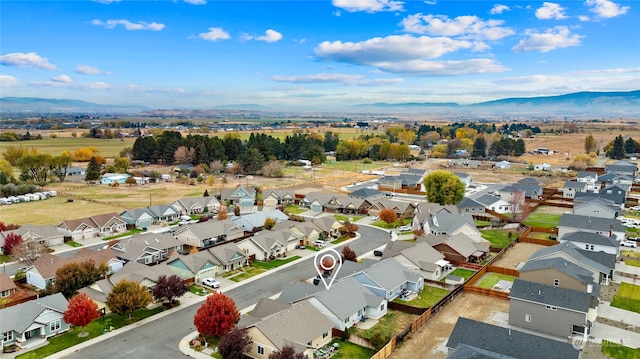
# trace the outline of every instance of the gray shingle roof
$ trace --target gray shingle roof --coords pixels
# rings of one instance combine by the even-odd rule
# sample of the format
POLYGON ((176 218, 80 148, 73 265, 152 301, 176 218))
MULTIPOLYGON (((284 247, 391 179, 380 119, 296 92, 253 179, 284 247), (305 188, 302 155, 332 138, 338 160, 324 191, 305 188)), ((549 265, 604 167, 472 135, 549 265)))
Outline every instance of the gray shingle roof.
POLYGON ((363 198, 377 197, 381 196, 382 192, 376 189, 366 188, 361 188, 355 191, 354 191, 349 194, 350 197, 363 198))
POLYGON ((581 351, 574 348, 571 344, 550 339, 543 337, 493 325, 461 317, 460 316, 446 345, 448 348, 455 348, 460 344, 464 344, 519 359, 578 359, 581 355, 581 351))
POLYGON ((584 291, 575 290, 517 279, 516 279, 513 284, 509 295, 510 299, 515 299, 538 303, 556 307, 580 312, 587 313, 591 307, 592 299, 592 294, 584 291))
POLYGON ((432 217, 429 222, 430 228, 434 231, 439 233, 443 233, 450 234, 466 224, 470 225, 472 228, 476 228, 475 223, 472 216, 468 214, 460 213, 453 213, 439 212, 432 217))
POLYGON ((599 245, 610 247, 618 248, 619 244, 615 237, 604 236, 596 233, 586 232, 575 232, 571 233, 568 233, 564 235, 559 239, 573 242, 584 243, 599 245))
POLYGON ((390 291, 401 286, 407 282, 418 282, 421 276, 420 274, 408 271, 397 261, 392 258, 382 260, 361 272, 365 274, 381 287, 387 291, 390 291))
POLYGON ((533 260, 544 259, 554 257, 557 252, 562 252, 569 257, 573 258, 577 262, 585 266, 593 269, 601 273, 610 274, 615 267, 615 257, 613 267, 606 265, 586 256, 586 252, 593 253, 597 252, 586 251, 580 250, 573 242, 565 242, 556 245, 543 248, 535 252, 528 260, 533 260))
POLYGON ((571 189, 582 190, 586 189, 587 184, 585 182, 569 181, 565 181, 563 188, 567 189, 571 189))
POLYGON ((579 192, 575 194, 574 198, 574 202, 583 202, 588 201, 592 199, 598 198, 610 200, 619 205, 625 202, 625 196, 616 194, 595 193, 588 191, 585 192, 579 192))
POLYGON ((295 281, 291 283, 285 284, 281 293, 277 300, 286 303, 293 303, 302 300, 306 299, 323 290, 323 286, 316 286, 306 282, 295 281))
POLYGON ((617 232, 625 232, 626 228, 620 224, 619 220, 605 218, 586 216, 570 214, 571 213, 564 213, 561 217, 558 227, 563 227, 574 228, 584 230, 608 232, 610 229, 617 232))
POLYGON ((22 334, 33 322, 40 314, 49 309, 57 312, 61 315, 67 310, 68 302, 60 292, 52 295, 33 300, 20 304, 6 308, 0 310, 0 333, 4 333, 10 331, 15 331, 22 334))
POLYGON ((519 270, 520 273, 523 273, 540 270, 553 268, 583 283, 588 284, 593 283, 593 274, 588 270, 562 258, 555 258, 527 261, 519 270))
POLYGON ((334 283, 329 290, 324 290, 313 295, 329 310, 340 319, 343 320, 348 318, 362 309, 368 306, 370 300, 376 298, 377 303, 379 304, 385 301, 383 298, 378 297, 373 294, 355 279, 350 276, 334 283), (367 298, 368 295, 375 298, 367 298))
POLYGON ((478 201, 468 197, 464 197, 458 204, 458 208, 471 208, 484 207, 484 204, 483 204, 478 201))
POLYGON ((464 344, 458 344, 453 352, 450 353, 445 359, 467 359, 471 358, 476 359, 517 359, 510 356, 504 355, 487 350, 478 348, 464 344))

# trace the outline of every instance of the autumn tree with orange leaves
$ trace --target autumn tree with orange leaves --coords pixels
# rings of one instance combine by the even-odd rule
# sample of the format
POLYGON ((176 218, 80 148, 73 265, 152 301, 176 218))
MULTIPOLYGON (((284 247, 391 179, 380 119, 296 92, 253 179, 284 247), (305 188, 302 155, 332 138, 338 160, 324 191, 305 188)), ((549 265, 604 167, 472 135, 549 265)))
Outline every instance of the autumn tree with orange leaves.
POLYGON ((97 304, 84 293, 80 293, 70 299, 67 310, 64 312, 63 317, 64 321, 72 325, 78 326, 82 327, 81 333, 77 335, 83 337, 87 335, 84 330, 85 326, 89 324, 92 321, 100 317, 97 304))
POLYGON ((240 316, 240 314, 236 307, 235 302, 231 298, 220 292, 216 292, 208 296, 206 300, 197 311, 194 317, 194 324, 201 335, 212 337, 221 337, 233 329, 240 316))

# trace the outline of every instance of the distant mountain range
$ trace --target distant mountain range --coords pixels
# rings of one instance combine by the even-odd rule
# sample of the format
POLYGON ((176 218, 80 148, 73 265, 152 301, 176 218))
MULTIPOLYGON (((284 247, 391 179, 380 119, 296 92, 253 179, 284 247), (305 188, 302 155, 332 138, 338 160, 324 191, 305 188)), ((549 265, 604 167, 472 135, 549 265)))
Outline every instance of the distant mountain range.
MULTIPOLYGON (((523 98, 507 98, 466 105, 451 102, 443 103, 421 102, 401 103, 379 103, 354 105, 344 112, 399 113, 444 114, 503 115, 581 115, 597 117, 627 116, 632 117, 640 117, 640 90, 624 92, 581 92, 555 96, 546 96, 523 98)), ((128 114, 161 112, 167 114, 167 110, 173 115, 193 113, 204 114, 208 112, 219 113, 223 110, 259 112, 267 113, 284 110, 255 104, 236 104, 213 106, 208 109, 204 108, 198 110, 188 109, 158 110, 143 106, 98 104, 81 100, 16 97, 2 97, 0 101, 0 112, 63 113, 124 113, 128 114)))

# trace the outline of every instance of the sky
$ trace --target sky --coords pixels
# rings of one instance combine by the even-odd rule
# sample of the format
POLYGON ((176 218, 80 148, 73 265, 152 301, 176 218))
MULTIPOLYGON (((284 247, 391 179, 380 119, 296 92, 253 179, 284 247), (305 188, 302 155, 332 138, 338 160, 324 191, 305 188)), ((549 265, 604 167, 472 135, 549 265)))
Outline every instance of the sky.
POLYGON ((640 89, 640 1, 581 0, 549 2, 538 1, 482 0, 465 1, 327 0, 267 1, 169 0, 147 1, 125 0, 1 1, 0 6, 0 96, 76 99, 104 104, 135 105, 166 109, 211 108, 224 105, 255 104, 269 109, 338 111, 356 104, 422 102, 452 102, 467 104, 509 97, 549 96, 582 91, 627 91, 640 89))

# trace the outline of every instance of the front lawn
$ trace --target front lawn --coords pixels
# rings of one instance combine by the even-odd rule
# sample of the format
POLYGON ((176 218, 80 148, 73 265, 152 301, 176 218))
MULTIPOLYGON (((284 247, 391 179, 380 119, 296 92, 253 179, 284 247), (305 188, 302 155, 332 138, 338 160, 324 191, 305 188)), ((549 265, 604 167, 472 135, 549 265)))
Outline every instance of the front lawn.
POLYGON ((293 204, 295 205, 289 205, 285 207, 285 213, 296 214, 298 214, 306 212, 308 210, 298 207, 300 206, 293 204))
MULTIPOLYGON (((121 234, 103 238, 103 240, 107 241, 108 240, 112 240, 121 238, 129 236, 134 234, 143 232, 143 230, 142 229, 134 228, 130 230, 121 234)), ((177 224, 178 221, 174 222, 177 224)))
POLYGON ((209 294, 209 293, 213 292, 212 290, 203 286, 193 284, 189 286, 188 289, 190 292, 200 296, 204 296, 209 294))
POLYGON ((227 278, 230 280, 235 282, 239 282, 260 274, 265 272, 269 269, 256 267, 251 267, 241 273, 227 278))
POLYGON ((13 256, 11 255, 0 255, 0 263, 3 263, 8 262, 13 260, 13 256))
POLYGON ((640 348, 635 349, 621 345, 621 344, 605 340, 603 340, 601 346, 601 352, 610 358, 617 359, 640 359, 640 348))
POLYGON ((498 230, 490 229, 488 230, 480 230, 483 238, 487 239, 491 243, 491 247, 496 248, 500 248, 500 249, 504 248, 512 242, 518 235, 512 231, 504 230, 498 230))
POLYGON ((372 340, 372 345, 376 346, 377 343, 380 348, 385 344, 394 336, 400 333, 412 323, 416 316, 395 310, 388 310, 387 314, 379 320, 377 324, 370 328, 365 330, 358 329, 357 332, 361 337, 368 339, 376 338, 372 340), (374 341, 378 340, 378 337, 380 341, 374 344, 374 341))
POLYGON ((81 331, 81 327, 74 327, 71 331, 49 339, 49 343, 45 346, 33 350, 17 356, 17 358, 24 359, 36 359, 46 357, 75 345, 103 334, 105 330, 110 328, 117 329, 129 324, 136 322, 156 314, 164 310, 164 307, 159 307, 152 310, 144 309, 139 310, 132 313, 132 318, 130 321, 127 316, 122 316, 115 314, 110 314, 92 322, 85 328, 85 332, 90 333, 85 337, 77 337, 81 331))
POLYGON ((392 302, 394 302, 414 307, 421 308, 428 308, 432 307, 448 294, 450 291, 441 288, 430 286, 425 286, 415 299, 408 301, 401 300, 397 298, 392 302))
POLYGON ((365 217, 361 215, 353 215, 349 216, 341 215, 334 215, 334 218, 339 221, 344 223, 348 223, 350 218, 354 222, 355 222, 365 217))
POLYGON ((252 264, 253 267, 266 269, 267 270, 275 268, 296 260, 302 258, 299 256, 292 256, 285 259, 279 259, 266 262, 260 261, 254 261, 252 264))
POLYGON ((377 220, 371 223, 371 225, 376 226, 381 228, 390 229, 399 227, 403 225, 411 225, 412 223, 412 218, 406 218, 401 222, 399 218, 395 221, 389 224, 380 219, 377 220))
POLYGON ((68 245, 72 247, 79 247, 83 246, 83 244, 73 241, 67 241, 69 242, 64 242, 68 245))
MULTIPOLYGON (((477 272, 472 270, 460 268, 457 268, 451 272, 448 276, 452 275, 454 276, 463 277, 465 282, 475 274, 477 272)), ((446 278, 444 278, 440 281, 444 282, 446 278)))
POLYGON ((611 306, 612 306, 631 311, 638 313, 640 313, 640 286, 635 285, 628 283, 621 283, 619 287, 618 292, 614 297, 611 306))
POLYGON ((625 264, 632 266, 639 267, 640 267, 640 260, 633 260, 627 259, 629 260, 625 260, 625 264))
POLYGON ((496 285, 500 280, 504 280, 512 282, 517 278, 510 276, 497 273, 488 273, 480 282, 477 286, 483 288, 488 289, 492 289, 494 285, 496 285))
POLYGON ((344 241, 351 239, 351 238, 353 238, 348 235, 343 235, 332 241, 330 242, 333 244, 338 244, 344 241))
POLYGON ((556 214, 536 213, 532 213, 523 223, 528 226, 532 227, 554 228, 558 226, 561 216, 561 215, 556 214))
POLYGON ((640 252, 637 252, 629 250, 621 250, 621 255, 624 256, 638 258, 640 259, 640 252))
POLYGON ((364 347, 348 342, 336 339, 333 339, 331 344, 338 343, 339 347, 337 353, 332 356, 333 359, 367 359, 371 357, 375 354, 374 350, 364 347))

